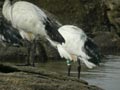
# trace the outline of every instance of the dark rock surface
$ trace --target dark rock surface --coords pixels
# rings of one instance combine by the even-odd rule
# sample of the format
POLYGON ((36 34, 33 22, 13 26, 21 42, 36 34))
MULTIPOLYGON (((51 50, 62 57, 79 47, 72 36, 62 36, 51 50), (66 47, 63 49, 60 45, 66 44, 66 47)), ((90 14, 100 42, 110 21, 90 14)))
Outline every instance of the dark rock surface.
POLYGON ((114 33, 108 32, 97 32, 93 34, 95 35, 94 39, 95 43, 99 46, 102 53, 105 54, 117 54, 118 53, 119 55, 120 47, 120 39, 118 35, 114 33))
POLYGON ((57 73, 44 70, 40 69, 41 68, 29 67, 18 67, 11 64, 0 64, 0 90, 104 90, 92 85, 89 85, 86 81, 80 80, 57 74, 57 73))

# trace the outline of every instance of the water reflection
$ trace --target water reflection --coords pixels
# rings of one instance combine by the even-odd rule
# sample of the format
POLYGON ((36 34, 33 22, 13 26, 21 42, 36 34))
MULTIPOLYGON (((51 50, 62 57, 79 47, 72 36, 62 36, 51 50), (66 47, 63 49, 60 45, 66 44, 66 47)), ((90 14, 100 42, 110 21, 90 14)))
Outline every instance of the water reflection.
POLYGON ((104 61, 106 62, 102 63, 102 66, 93 70, 88 70, 87 72, 83 72, 82 78, 86 80, 91 84, 97 85, 101 87, 106 90, 120 90, 120 56, 115 56, 109 55, 104 61), (86 73, 88 74, 83 74, 86 73))

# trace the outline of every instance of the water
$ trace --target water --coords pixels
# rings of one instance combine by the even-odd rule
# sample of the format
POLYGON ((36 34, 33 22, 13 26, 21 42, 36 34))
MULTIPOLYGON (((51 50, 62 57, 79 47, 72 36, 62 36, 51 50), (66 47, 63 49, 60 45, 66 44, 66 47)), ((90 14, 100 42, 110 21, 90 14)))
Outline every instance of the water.
POLYGON ((110 55, 106 57, 108 58, 104 60, 106 62, 102 63, 102 65, 100 67, 92 70, 90 70, 83 72, 82 78, 87 81, 91 84, 97 85, 97 86, 101 87, 106 90, 120 90, 120 56, 114 56, 110 55))
MULTIPOLYGON (((96 85, 106 90, 120 90, 120 56, 116 56, 108 55, 106 59, 105 58, 103 63, 101 63, 101 66, 93 69, 87 69, 84 67, 82 67, 81 78, 89 82, 89 84, 94 85, 96 85)), ((40 65, 40 67, 42 67, 46 69, 50 69, 49 70, 57 72, 61 74, 66 75, 67 73, 67 67, 65 61, 61 62, 57 62, 53 61, 54 62, 48 62, 50 63, 40 65)), ((76 75, 77 75, 76 65, 77 67, 76 63, 74 63, 71 74, 72 77, 76 77, 77 79, 76 75)))

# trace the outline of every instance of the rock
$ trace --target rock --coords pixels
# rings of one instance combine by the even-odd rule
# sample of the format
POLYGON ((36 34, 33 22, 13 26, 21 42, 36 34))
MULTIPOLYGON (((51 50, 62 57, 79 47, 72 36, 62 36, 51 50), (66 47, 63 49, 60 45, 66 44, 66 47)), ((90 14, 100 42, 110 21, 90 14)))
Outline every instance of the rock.
MULTIPOLYGON (((4 47, 0 42, 0 61, 10 61, 15 62, 13 61, 18 62, 26 62, 27 56, 27 50, 26 46, 15 47, 11 45, 10 46, 8 45, 4 47)), ((41 47, 39 43, 37 45, 36 51, 35 55, 36 55, 35 61, 38 62, 44 62, 48 59, 46 58, 53 59, 60 59, 60 57, 56 49, 51 46, 47 41, 46 43, 42 45, 45 47, 41 47), (44 48, 47 56, 43 57, 43 51, 42 51, 44 48)))
POLYGON ((109 21, 114 27, 114 31, 118 33, 120 36, 120 1, 118 0, 106 0, 105 3, 108 10, 105 12, 107 12, 107 16, 109 20, 109 21))
POLYGON ((102 53, 104 54, 108 53, 106 54, 110 54, 119 53, 120 49, 120 40, 119 36, 115 33, 109 32, 97 32, 95 33, 94 34, 94 38, 93 38, 95 42, 99 47, 102 53))
POLYGON ((16 47, 10 46, 5 47, 1 46, 0 49, 0 60, 3 61, 9 61, 13 60, 11 61, 18 60, 23 60, 24 62, 26 55, 27 57, 27 50, 23 47, 18 47, 20 48, 16 47))
POLYGON ((102 8, 103 4, 101 4, 102 2, 102 0, 96 0, 98 1, 94 0, 89 1, 87 0, 73 0, 75 1, 69 0, 64 0, 60 1, 52 0, 51 1, 47 0, 36 0, 32 1, 30 0, 26 0, 32 2, 36 4, 42 8, 43 8, 48 11, 52 13, 57 16, 59 21, 64 24, 71 24, 76 25, 84 29, 85 31, 90 32, 94 31, 99 29, 100 31, 103 26, 101 24, 104 20, 103 11, 104 13, 104 8, 102 8))
POLYGON ((44 70, 40 69, 41 68, 31 67, 18 67, 11 64, 0 64, 0 89, 3 90, 15 90, 13 89, 18 90, 62 90, 60 89, 65 90, 104 90, 98 87, 89 85, 86 81, 80 80, 73 78, 72 78, 58 74, 57 73, 44 70), (5 70, 3 71, 1 71, 1 68, 5 70), (7 70, 7 72, 4 71, 7 70), (11 72, 8 72, 9 71, 11 72))

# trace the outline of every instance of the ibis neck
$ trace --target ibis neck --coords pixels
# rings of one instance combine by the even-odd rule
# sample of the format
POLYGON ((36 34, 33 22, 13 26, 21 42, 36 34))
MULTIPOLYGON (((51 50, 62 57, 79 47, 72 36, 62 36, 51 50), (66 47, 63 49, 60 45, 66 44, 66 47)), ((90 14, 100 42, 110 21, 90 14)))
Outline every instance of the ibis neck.
POLYGON ((8 6, 10 6, 12 2, 9 0, 5 0, 3 7, 6 6, 10 5, 8 6))
POLYGON ((11 6, 12 8, 11 1, 9 0, 5 0, 2 11, 3 16, 9 21, 11 18, 11 6))

